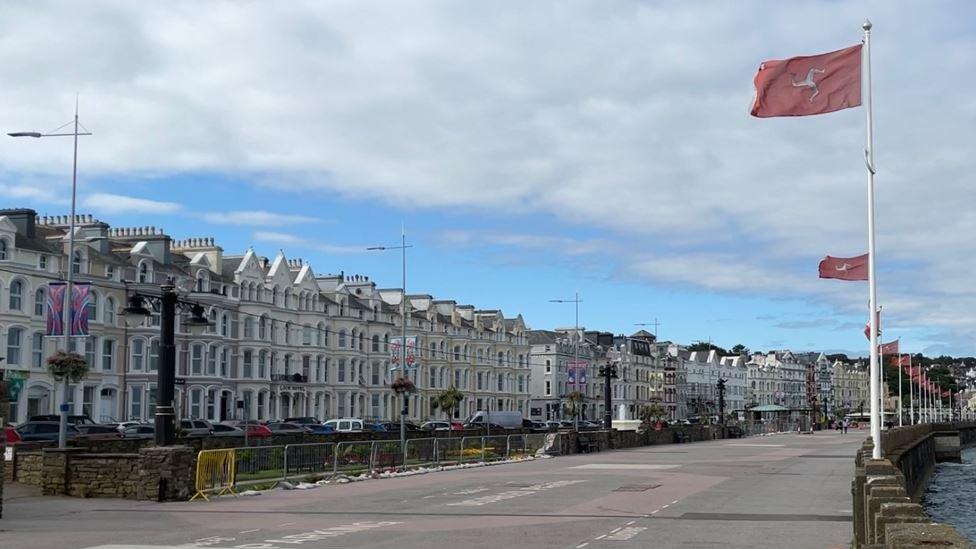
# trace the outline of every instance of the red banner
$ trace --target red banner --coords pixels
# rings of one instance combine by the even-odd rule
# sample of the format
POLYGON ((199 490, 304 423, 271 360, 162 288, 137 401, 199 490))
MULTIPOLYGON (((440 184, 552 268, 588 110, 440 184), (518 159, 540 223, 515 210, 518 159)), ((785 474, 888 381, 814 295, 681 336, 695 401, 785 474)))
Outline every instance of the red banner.
POLYGON ((761 64, 754 79, 755 97, 751 112, 756 117, 801 116, 823 114, 861 105, 861 69, 862 45, 857 45, 821 55, 795 57, 783 60, 767 60, 761 64))

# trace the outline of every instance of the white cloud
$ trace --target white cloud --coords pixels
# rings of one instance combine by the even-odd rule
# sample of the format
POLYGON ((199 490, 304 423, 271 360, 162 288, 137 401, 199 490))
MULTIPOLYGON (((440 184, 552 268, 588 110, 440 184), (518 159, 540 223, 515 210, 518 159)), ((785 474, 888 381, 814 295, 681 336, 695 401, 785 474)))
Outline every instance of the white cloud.
MULTIPOLYGON (((976 333, 976 290, 972 290, 966 262, 976 251, 976 214, 961 205, 971 203, 976 157, 968 151, 976 110, 970 90, 976 52, 972 4, 959 0, 938 5, 872 0, 857 3, 665 2, 401 3, 373 5, 353 0, 286 4, 169 2, 162 4, 111 2, 10 4, 4 8, 5 38, 0 54, 0 103, 19 107, 0 112, 0 128, 30 128, 47 119, 52 127, 70 118, 75 89, 80 90, 82 119, 95 135, 85 139, 80 158, 85 177, 136 173, 231 172, 330 208, 336 194, 421 211, 465 210, 553 215, 570 225, 600 228, 635 252, 620 269, 648 280, 689 285, 714 291, 789 294, 849 310, 862 310, 865 292, 815 279, 815 263, 824 254, 853 255, 865 252, 863 110, 850 110, 815 118, 759 120, 747 116, 752 76, 761 60, 833 50, 860 41, 860 21, 867 12, 873 19, 878 199, 879 292, 895 326, 931 327, 957 344, 976 333), (688 266, 675 275, 657 256, 688 266), (76 85, 53 96, 65 81, 76 85), (56 38, 38 29, 59 28, 56 38)), ((71 149, 18 140, 0 148, 0 172, 62 174, 71 149)), ((549 241, 497 237, 492 245, 519 248, 560 247, 564 234, 549 241)))
POLYGON ((169 214, 176 213, 182 210, 183 206, 177 203, 152 200, 108 193, 95 193, 85 196, 81 201, 83 206, 94 210, 100 213, 131 213, 169 214))
POLYGON ((341 254, 362 253, 366 251, 366 246, 335 245, 286 233, 267 231, 258 231, 254 233, 253 237, 256 242, 264 242, 284 246, 290 246, 296 248, 319 251, 332 254, 341 254))
POLYGON ((242 211, 210 212, 202 214, 202 218, 209 223, 227 225, 268 226, 275 226, 312 223, 321 221, 313 217, 290 214, 283 214, 260 210, 254 211, 242 211))
MULTIPOLYGON (((21 200, 43 204, 65 205, 70 203, 70 199, 64 194, 63 190, 46 185, 36 184, 0 184, 0 195, 13 202, 21 200)), ((20 204, 9 204, 12 206, 20 204)))

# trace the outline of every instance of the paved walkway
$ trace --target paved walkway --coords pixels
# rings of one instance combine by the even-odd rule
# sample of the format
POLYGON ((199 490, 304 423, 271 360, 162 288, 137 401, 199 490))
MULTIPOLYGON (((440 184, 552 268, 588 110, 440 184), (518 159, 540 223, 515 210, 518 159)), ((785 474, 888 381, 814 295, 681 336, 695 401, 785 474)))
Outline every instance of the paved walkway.
POLYGON ((866 434, 852 430, 847 436, 825 431, 812 435, 783 435, 576 455, 532 462, 328 486, 306 491, 272 491, 256 497, 226 498, 216 502, 168 503, 43 498, 8 486, 4 520, 0 518, 0 548, 13 549, 104 547, 201 547, 267 549, 276 547, 477 548, 521 547, 586 548, 672 547, 691 548, 847 548, 851 537, 851 482, 854 453, 866 434))

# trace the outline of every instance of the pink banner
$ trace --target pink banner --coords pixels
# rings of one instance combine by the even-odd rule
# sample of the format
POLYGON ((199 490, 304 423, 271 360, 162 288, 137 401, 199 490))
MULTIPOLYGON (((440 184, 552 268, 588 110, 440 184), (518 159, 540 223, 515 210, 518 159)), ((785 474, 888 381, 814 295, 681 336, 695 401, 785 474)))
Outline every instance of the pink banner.
MULTIPOLYGON (((72 336, 89 336, 88 314, 91 292, 90 283, 73 284, 70 325, 72 336)), ((59 282, 53 282, 49 286, 46 308, 47 312, 47 327, 46 336, 60 336, 64 335, 63 318, 63 307, 66 284, 59 282)))

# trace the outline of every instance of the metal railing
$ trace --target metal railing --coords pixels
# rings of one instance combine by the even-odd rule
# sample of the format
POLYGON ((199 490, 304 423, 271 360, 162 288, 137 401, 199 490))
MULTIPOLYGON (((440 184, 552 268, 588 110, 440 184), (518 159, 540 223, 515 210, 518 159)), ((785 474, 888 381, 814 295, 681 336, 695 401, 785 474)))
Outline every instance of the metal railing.
POLYGON ((511 458, 560 454, 560 433, 547 433, 447 438, 424 438, 407 440, 405 456, 402 452, 399 441, 352 441, 249 447, 202 451, 198 453, 195 497, 206 499, 208 494, 236 493, 236 487, 263 484, 276 484, 281 481, 341 475, 356 475, 384 471, 398 471, 427 467, 449 466, 466 463, 499 461, 511 458))

